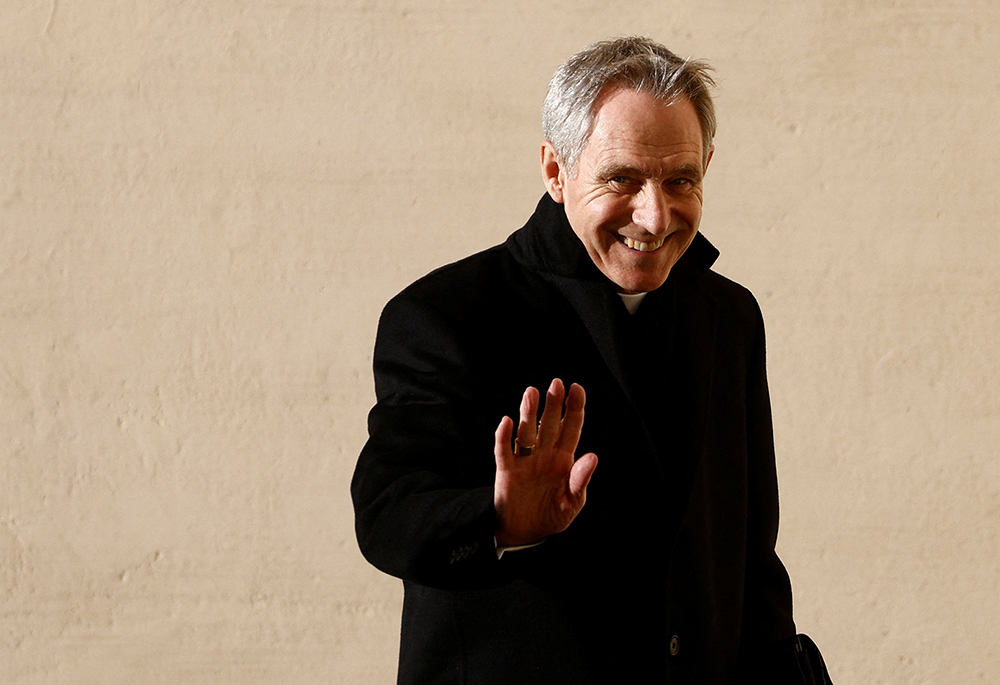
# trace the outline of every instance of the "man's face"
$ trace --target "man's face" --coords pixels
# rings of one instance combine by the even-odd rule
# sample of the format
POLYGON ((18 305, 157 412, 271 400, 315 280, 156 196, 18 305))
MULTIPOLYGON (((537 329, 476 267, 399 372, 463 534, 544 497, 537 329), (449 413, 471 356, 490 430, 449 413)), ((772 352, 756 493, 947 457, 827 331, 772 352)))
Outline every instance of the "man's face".
POLYGON ((593 130, 578 159, 574 175, 569 175, 549 142, 542 143, 543 176, 552 199, 563 204, 570 224, 598 268, 624 293, 647 292, 662 286, 673 266, 692 242, 701 219, 704 164, 702 132, 695 108, 684 96, 668 105, 646 93, 616 88, 603 92, 598 101, 593 130))

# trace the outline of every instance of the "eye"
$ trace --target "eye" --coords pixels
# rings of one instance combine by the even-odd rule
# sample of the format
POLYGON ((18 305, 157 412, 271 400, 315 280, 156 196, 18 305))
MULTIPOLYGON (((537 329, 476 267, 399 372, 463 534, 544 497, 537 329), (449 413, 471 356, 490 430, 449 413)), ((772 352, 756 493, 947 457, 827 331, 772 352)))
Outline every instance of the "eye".
POLYGON ((670 180, 665 185, 673 192, 686 194, 694 190, 697 186, 695 179, 688 177, 678 177, 670 180))
POLYGON ((608 183, 620 191, 633 192, 642 186, 642 182, 632 177, 619 175, 608 179, 608 183))

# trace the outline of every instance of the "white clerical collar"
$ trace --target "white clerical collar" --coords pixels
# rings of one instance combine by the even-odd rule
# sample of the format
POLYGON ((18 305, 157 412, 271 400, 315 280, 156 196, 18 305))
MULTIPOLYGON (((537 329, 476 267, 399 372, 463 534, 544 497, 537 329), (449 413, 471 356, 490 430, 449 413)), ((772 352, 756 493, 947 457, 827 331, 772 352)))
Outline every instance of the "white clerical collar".
POLYGON ((642 300, 649 293, 643 292, 632 294, 624 293, 618 293, 630 314, 634 314, 637 310, 642 300))

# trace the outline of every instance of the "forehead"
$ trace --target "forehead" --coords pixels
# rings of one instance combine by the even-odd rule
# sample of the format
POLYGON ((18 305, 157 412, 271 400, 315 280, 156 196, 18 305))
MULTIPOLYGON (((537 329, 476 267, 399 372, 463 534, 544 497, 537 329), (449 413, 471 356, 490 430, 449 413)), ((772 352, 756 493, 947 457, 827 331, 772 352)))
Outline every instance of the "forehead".
POLYGON ((645 92, 616 88, 603 93, 597 102, 592 132, 582 152, 583 158, 590 157, 592 162, 623 155, 654 158, 693 157, 701 160, 703 145, 700 123, 694 106, 687 97, 681 96, 670 102, 664 102, 645 92))

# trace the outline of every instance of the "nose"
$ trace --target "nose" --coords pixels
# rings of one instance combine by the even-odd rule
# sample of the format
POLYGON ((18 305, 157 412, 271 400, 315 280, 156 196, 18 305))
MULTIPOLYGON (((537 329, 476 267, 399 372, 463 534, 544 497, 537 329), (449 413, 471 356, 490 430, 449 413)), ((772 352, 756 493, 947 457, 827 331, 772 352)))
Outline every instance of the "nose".
POLYGON ((652 235, 661 235, 667 232, 670 221, 670 207, 664 193, 659 187, 648 183, 636 197, 636 205, 633 209, 632 216, 632 222, 652 235))

